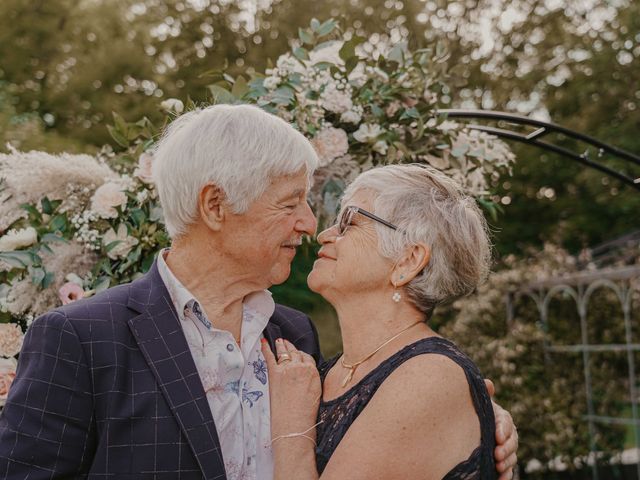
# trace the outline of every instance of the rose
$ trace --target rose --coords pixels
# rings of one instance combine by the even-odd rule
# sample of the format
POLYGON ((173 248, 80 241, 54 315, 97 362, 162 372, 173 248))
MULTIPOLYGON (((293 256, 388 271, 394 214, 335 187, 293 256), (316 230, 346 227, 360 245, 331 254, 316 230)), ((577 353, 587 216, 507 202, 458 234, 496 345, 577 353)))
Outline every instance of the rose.
POLYGON ((0 358, 0 406, 3 406, 6 402, 6 401, 10 387, 16 375, 16 371, 17 363, 15 358, 0 358))
POLYGON ((174 98, 170 98, 163 101, 160 105, 162 109, 169 113, 175 113, 179 115, 184 111, 184 105, 182 101, 174 98))
POLYGON ((129 235, 125 224, 120 224, 117 233, 112 229, 109 229, 104 235, 102 244, 106 246, 113 242, 120 242, 108 250, 107 255, 110 259, 115 260, 126 256, 134 246, 140 242, 135 238, 129 235))
POLYGON ((18 353, 19 353, 22 346, 24 335, 19 325, 12 323, 2 323, 0 326, 0 356, 8 357, 12 357, 18 353))
POLYGON ((127 202, 127 197, 123 191, 121 186, 112 182, 107 182, 99 187, 95 192, 91 200, 91 209, 99 216, 103 218, 116 218, 118 215, 118 211, 113 207, 124 207, 127 202))
POLYGON ((336 158, 340 157, 347 153, 348 149, 348 138, 346 132, 342 129, 331 127, 326 127, 321 130, 311 142, 318 155, 320 161, 318 166, 323 167, 327 165, 336 158))
POLYGON ((71 282, 67 282, 59 288, 58 295, 63 305, 66 305, 84 297, 85 292, 82 287, 75 283, 71 282))
POLYGON ((13 229, 9 231, 5 235, 0 238, 0 252, 12 251, 20 248, 29 246, 33 244, 37 241, 37 231, 32 227, 28 227, 23 229, 17 230, 13 229))
POLYGON ((149 153, 145 152, 139 156, 138 161, 138 167, 135 169, 134 174, 137 177, 143 182, 148 184, 153 183, 152 172, 153 155, 149 153))

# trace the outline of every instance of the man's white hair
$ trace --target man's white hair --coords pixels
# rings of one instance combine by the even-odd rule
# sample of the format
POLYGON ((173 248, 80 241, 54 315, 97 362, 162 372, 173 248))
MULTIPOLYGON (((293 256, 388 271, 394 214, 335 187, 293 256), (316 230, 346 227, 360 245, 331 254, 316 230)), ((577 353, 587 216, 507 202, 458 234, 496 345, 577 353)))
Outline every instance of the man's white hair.
POLYGON ((457 183, 437 170, 424 165, 390 165, 372 169, 359 176, 348 186, 341 205, 345 206, 357 191, 369 190, 374 192, 374 213, 398 227, 395 231, 375 221, 378 237, 378 247, 381 255, 392 260, 397 260, 407 246, 424 242, 430 249, 430 259, 425 269, 405 287, 407 294, 417 308, 428 316, 437 305, 470 293, 487 277, 490 268, 491 248, 486 221, 474 199, 466 195, 457 183))
POLYGON ((257 107, 246 105, 216 105, 194 110, 180 116, 170 124, 155 148, 153 166, 153 178, 157 188, 163 210, 166 227, 170 237, 174 239, 184 234, 188 226, 197 220, 197 202, 200 191, 207 184, 214 184, 223 190, 227 201, 234 213, 244 213, 254 201, 262 195, 274 177, 302 172, 305 168, 310 180, 318 162, 317 155, 308 140, 299 132, 283 120, 257 107))

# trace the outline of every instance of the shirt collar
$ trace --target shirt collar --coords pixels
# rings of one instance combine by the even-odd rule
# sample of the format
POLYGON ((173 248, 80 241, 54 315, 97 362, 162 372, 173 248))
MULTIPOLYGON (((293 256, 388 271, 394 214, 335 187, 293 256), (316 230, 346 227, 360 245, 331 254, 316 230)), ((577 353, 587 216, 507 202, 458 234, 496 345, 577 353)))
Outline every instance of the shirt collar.
MULTIPOLYGON (((171 271, 166 262, 165 258, 170 252, 170 248, 165 248, 160 251, 157 258, 157 264, 160 275, 169 293, 175 308, 180 318, 184 319, 184 311, 186 306, 191 306, 194 301, 197 302, 195 297, 175 276, 171 271)), ((269 290, 262 290, 260 291, 252 292, 243 299, 243 322, 246 317, 245 313, 248 311, 259 318, 263 324, 261 330, 265 328, 269 318, 273 315, 275 308, 275 303, 269 290)))

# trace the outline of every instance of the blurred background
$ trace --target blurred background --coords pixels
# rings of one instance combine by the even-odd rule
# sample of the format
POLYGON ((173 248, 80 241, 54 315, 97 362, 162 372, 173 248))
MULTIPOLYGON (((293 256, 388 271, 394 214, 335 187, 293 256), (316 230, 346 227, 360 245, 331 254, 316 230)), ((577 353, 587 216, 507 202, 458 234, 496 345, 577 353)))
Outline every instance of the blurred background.
MULTIPOLYGON (((170 98, 210 102, 211 71, 224 69, 232 75, 263 71, 288 49, 312 18, 338 20, 340 28, 379 43, 407 41, 413 50, 440 42, 448 53, 447 91, 440 98, 444 108, 473 108, 506 111, 556 123, 640 155, 640 3, 635 0, 463 0, 459 1, 409 0, 1 0, 0 5, 0 152, 8 152, 7 141, 17 149, 95 154, 112 140, 107 129, 114 110, 129 122, 144 116, 161 123, 160 101, 170 98)), ((497 386, 497 400, 513 413, 521 435, 520 461, 522 478, 638 478, 639 432, 637 382, 640 276, 640 192, 581 164, 523 145, 511 144, 518 158, 511 175, 493 183, 492 195, 503 211, 491 220, 496 259, 493 278, 477 295, 436 311, 432 323, 466 349, 497 386)), ((324 354, 331 357, 340 350, 339 330, 332 309, 305 288, 305 279, 316 255, 311 243, 298 254, 290 281, 272 290, 279 301, 309 312, 319 327, 324 354)), ((629 164, 610 158, 608 165, 631 173, 629 164)), ((566 148, 578 149, 582 146, 560 136, 555 139, 566 148)))

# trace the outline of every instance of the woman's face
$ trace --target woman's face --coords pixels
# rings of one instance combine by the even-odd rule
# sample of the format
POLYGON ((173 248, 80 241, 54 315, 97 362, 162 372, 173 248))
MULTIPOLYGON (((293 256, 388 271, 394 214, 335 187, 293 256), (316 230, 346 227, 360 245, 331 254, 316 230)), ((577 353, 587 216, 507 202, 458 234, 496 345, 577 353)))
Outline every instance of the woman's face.
MULTIPOLYGON (((394 265, 390 260, 381 256, 378 249, 375 221, 361 214, 356 213, 343 235, 339 234, 337 224, 319 233, 318 240, 322 246, 312 270, 307 279, 310 289, 320 294, 330 302, 338 301, 341 297, 382 291, 390 286, 390 274, 394 265)), ((341 214, 347 206, 356 206, 373 213, 374 192, 366 190, 359 190, 342 205, 341 214)))

